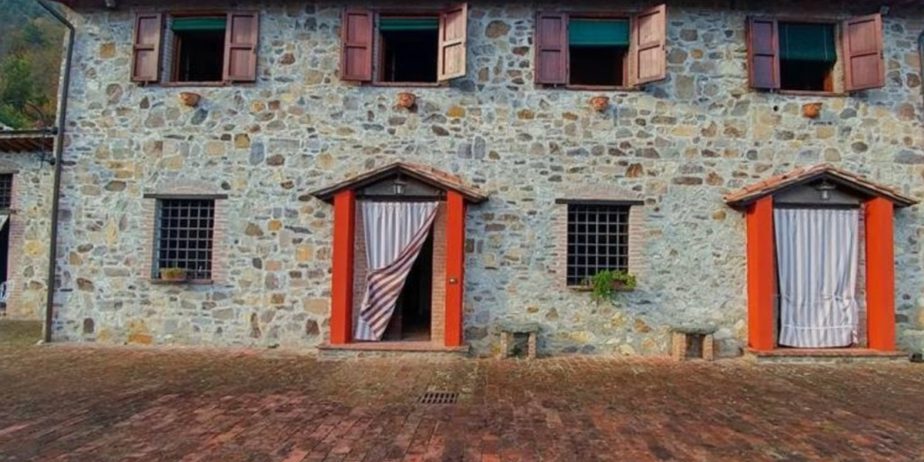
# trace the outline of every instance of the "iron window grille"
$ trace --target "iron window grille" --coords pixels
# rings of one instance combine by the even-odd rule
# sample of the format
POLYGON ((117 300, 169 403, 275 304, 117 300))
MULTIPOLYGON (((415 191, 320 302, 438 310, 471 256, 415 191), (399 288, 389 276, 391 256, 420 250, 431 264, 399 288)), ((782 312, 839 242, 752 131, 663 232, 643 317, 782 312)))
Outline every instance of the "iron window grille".
POLYGON ((211 199, 158 199, 156 223, 155 258, 154 279, 160 279, 160 269, 173 268, 181 268, 186 270, 186 277, 190 280, 210 280, 212 276, 212 266, 215 213, 215 201, 211 199))
POLYGON ((611 270, 628 271, 629 213, 629 206, 624 205, 582 204, 568 204, 567 267, 567 286, 588 286, 588 280, 600 271, 611 270))
POLYGON ((11 209, 12 199, 12 192, 13 174, 0 174, 0 211, 8 211, 11 209))

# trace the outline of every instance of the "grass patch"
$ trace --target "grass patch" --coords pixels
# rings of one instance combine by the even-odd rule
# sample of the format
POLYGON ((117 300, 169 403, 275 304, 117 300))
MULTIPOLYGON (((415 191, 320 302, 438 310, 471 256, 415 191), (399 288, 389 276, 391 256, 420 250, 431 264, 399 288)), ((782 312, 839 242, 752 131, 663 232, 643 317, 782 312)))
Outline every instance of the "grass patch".
POLYGON ((33 345, 42 338, 42 325, 41 321, 9 320, 0 319, 0 346, 6 347, 13 346, 26 346, 33 345))

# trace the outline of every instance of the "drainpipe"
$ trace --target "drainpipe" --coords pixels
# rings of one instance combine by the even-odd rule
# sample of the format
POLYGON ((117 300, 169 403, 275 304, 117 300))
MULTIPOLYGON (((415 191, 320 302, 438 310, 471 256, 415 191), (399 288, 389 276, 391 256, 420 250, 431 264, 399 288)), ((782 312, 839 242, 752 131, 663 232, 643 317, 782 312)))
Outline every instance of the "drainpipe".
POLYGON ((54 145, 54 159, 53 188, 49 248, 49 256, 47 282, 47 291, 45 315, 43 330, 43 340, 46 344, 52 341, 52 327, 54 312, 54 298, 56 287, 56 253, 57 245, 61 176, 63 165, 64 136, 72 64, 76 30, 73 24, 55 8, 50 5, 46 0, 36 0, 38 4, 68 29, 67 44, 63 71, 59 86, 59 104, 57 118, 56 137, 54 145))

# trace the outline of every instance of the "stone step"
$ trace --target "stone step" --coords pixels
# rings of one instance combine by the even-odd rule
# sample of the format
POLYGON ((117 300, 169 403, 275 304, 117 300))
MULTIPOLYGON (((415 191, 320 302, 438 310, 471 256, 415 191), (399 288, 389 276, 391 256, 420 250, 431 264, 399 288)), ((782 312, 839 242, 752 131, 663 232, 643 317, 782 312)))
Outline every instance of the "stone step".
POLYGON ((370 357, 392 357, 434 359, 456 359, 469 357, 470 347, 466 345, 459 347, 448 347, 424 341, 384 341, 382 342, 360 342, 341 345, 333 345, 325 344, 318 347, 318 359, 323 360, 331 360, 370 357))
POLYGON ((816 363, 852 363, 908 361, 909 354, 901 351, 887 352, 861 348, 802 349, 798 348, 780 348, 768 351, 759 351, 748 348, 747 357, 761 364, 816 363))

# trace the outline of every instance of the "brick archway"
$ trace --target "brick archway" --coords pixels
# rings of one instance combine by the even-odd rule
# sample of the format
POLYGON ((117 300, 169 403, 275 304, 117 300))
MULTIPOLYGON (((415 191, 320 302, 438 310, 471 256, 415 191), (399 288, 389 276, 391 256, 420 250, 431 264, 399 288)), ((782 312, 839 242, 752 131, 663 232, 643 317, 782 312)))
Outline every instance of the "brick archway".
POLYGON ((777 272, 775 251, 773 214, 775 197, 787 190, 816 181, 825 180, 849 190, 862 200, 861 209, 865 225, 864 240, 866 252, 866 297, 868 349, 886 352, 895 351, 894 238, 893 234, 894 209, 914 205, 917 201, 888 188, 827 164, 799 169, 770 178, 726 196, 726 204, 744 211, 746 217, 747 237, 747 307, 748 347, 756 352, 769 351, 778 347, 775 333, 776 313, 777 272))

